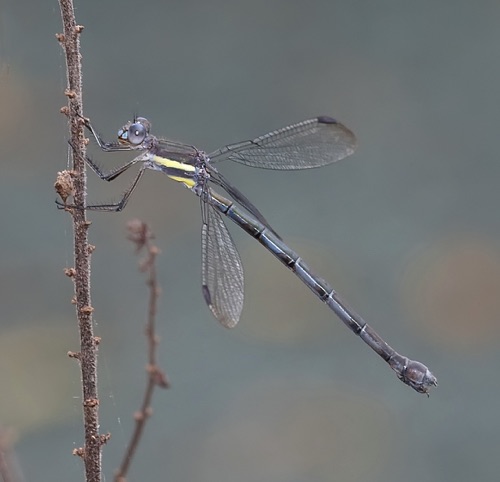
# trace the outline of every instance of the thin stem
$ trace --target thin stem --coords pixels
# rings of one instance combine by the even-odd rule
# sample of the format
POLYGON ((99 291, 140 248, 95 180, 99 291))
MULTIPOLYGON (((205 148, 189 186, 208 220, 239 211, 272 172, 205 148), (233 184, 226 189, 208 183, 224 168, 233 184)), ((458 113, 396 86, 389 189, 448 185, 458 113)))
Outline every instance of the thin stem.
POLYGON ((146 422, 152 413, 151 403, 155 387, 168 388, 169 384, 168 379, 157 363, 157 348, 159 341, 155 328, 158 298, 160 291, 157 279, 155 260, 160 251, 152 242, 153 236, 147 225, 138 219, 128 222, 129 239, 136 245, 136 252, 146 250, 146 257, 140 261, 140 269, 148 274, 146 283, 149 288, 148 316, 145 329, 148 345, 148 362, 147 371, 148 377, 140 409, 135 415, 135 428, 121 464, 115 475, 115 482, 125 482, 129 468, 142 436, 146 422))

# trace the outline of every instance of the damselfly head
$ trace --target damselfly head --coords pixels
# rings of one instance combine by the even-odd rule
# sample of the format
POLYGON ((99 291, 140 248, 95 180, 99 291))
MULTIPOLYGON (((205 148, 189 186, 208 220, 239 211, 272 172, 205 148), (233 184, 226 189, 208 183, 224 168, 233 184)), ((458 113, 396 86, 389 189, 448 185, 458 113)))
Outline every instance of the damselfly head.
POLYGON ((131 121, 130 121, 118 131, 118 139, 120 143, 127 144, 134 146, 139 146, 145 139, 149 134, 151 126, 150 122, 146 118, 142 117, 138 117, 131 121))

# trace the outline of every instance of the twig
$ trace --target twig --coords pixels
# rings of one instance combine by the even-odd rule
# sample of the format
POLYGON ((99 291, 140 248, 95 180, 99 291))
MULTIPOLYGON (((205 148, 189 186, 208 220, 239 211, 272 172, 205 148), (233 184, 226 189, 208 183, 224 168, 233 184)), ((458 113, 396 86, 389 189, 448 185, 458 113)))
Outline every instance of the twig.
POLYGON ((73 195, 76 208, 70 210, 73 218, 74 244, 74 267, 65 272, 73 279, 75 288, 75 302, 80 336, 80 353, 69 353, 70 357, 79 359, 81 370, 85 443, 83 448, 76 449, 72 452, 84 459, 86 482, 101 482, 101 448, 110 435, 99 435, 99 403, 97 385, 97 357, 98 341, 93 332, 92 311, 90 292, 90 256, 93 248, 88 242, 88 230, 90 223, 86 218, 85 208, 86 194, 85 153, 85 139, 81 117, 83 112, 82 100, 81 62, 79 37, 83 27, 76 24, 72 0, 59 0, 64 31, 64 33, 56 35, 65 52, 67 67, 68 88, 65 93, 69 104, 60 110, 69 117, 73 162, 72 172, 61 173, 55 186, 64 202, 67 195, 73 195))
POLYGON ((155 387, 168 388, 169 384, 167 377, 157 364, 157 348, 159 340, 155 332, 155 323, 158 298, 160 291, 158 284, 155 264, 156 258, 160 251, 152 242, 153 235, 146 224, 139 220, 133 220, 128 223, 127 228, 129 232, 128 238, 136 245, 136 254, 146 249, 146 257, 140 260, 140 271, 148 273, 146 284, 149 288, 149 299, 147 323, 145 329, 145 333, 148 343, 148 363, 147 370, 148 378, 140 410, 134 414, 135 428, 121 464, 115 475, 115 482, 125 482, 129 468, 141 438, 147 419, 152 415, 151 401, 155 387))
POLYGON ((0 480, 3 482, 21 482, 24 480, 17 463, 15 455, 12 449, 12 443, 13 435, 11 431, 0 428, 0 480))

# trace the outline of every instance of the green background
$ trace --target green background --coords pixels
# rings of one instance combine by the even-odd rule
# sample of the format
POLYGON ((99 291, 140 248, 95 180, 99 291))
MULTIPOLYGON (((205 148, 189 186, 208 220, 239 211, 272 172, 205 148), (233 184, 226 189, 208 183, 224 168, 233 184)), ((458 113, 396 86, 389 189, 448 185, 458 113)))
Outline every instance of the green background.
MULTIPOLYGON (((159 315, 160 361, 172 383, 172 389, 155 395, 153 412, 129 480, 274 482, 377 481, 392 482, 498 480, 500 444, 499 392, 500 240, 498 139, 500 120, 500 3, 496 1, 200 1, 145 2, 76 2, 77 22, 86 26, 82 36, 85 113, 109 140, 134 113, 151 119, 154 133, 210 151, 318 114, 334 115, 355 132, 360 145, 354 156, 333 166, 307 172, 281 173, 223 164, 219 169, 254 202, 285 240, 400 352, 428 364, 441 383, 428 400, 400 383, 385 363, 351 334, 309 291, 252 239, 230 225, 246 269, 246 301, 240 325, 229 332, 218 325, 204 305, 200 288, 200 212, 197 198, 160 174, 149 172, 122 214, 91 213, 90 241, 97 247, 93 257, 93 298, 97 334, 103 338, 99 356, 101 431, 113 434, 102 455, 106 479, 110 481, 127 442, 145 382, 146 349, 142 335, 148 295, 124 227, 127 220, 137 216, 151 224, 161 251, 159 275, 163 290, 159 315)), ((72 229, 69 216, 56 210, 52 186, 57 172, 68 167, 67 126, 59 110, 65 103, 65 60, 54 34, 62 30, 57 2, 1 2, 0 7, 0 309, 0 425, 11 433, 16 455, 27 480, 83 480, 82 465, 70 452, 82 444, 79 368, 65 353, 78 350, 71 284, 62 269, 72 265, 72 229)), ((117 200, 131 178, 107 185, 89 173, 89 200, 117 200)), ((104 155, 91 145, 92 157, 104 166, 117 166, 127 155, 104 155)))

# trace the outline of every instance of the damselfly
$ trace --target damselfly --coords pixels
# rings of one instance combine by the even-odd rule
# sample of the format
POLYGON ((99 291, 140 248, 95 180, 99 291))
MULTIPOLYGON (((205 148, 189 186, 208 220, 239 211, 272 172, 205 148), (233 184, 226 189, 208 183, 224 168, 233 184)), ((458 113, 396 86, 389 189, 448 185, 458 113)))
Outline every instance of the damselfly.
POLYGON ((255 139, 226 146, 208 155, 195 147, 156 137, 150 133, 151 125, 147 119, 137 116, 118 131, 118 142, 104 142, 88 120, 84 123, 103 151, 140 151, 139 155, 124 165, 106 173, 88 157, 85 161, 102 180, 112 181, 135 164, 142 163, 137 175, 118 203, 85 206, 85 210, 122 211, 146 169, 163 172, 170 178, 186 186, 201 199, 202 211, 202 292, 206 303, 217 320, 228 329, 238 324, 243 305, 244 291, 243 267, 238 252, 220 214, 227 217, 258 241, 294 273, 322 301, 329 306, 346 325, 389 364, 400 380, 418 392, 427 394, 432 386, 437 386, 437 380, 426 366, 399 354, 382 339, 362 318, 345 303, 327 282, 313 274, 302 258, 286 245, 255 206, 215 168, 215 164, 223 160, 235 161, 252 167, 280 170, 298 170, 328 165, 352 154, 356 146, 355 134, 333 118, 322 116, 294 124, 269 133, 255 139), (212 189, 212 184, 221 188, 233 199, 227 199, 212 189))

